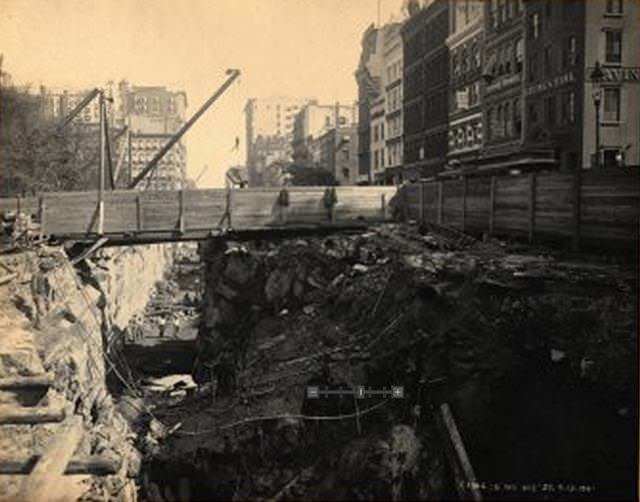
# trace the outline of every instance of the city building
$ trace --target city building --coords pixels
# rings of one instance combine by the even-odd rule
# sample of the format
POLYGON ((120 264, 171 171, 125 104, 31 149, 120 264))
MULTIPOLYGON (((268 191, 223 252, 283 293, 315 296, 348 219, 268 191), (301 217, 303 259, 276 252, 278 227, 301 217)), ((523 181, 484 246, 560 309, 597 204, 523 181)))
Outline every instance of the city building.
POLYGON ((373 181, 377 184, 381 184, 384 177, 385 159, 385 126, 386 122, 385 113, 385 98, 384 94, 380 94, 372 103, 370 111, 370 128, 371 132, 370 139, 370 146, 369 148, 371 165, 369 169, 373 177, 373 181))
POLYGON ((339 185, 353 185, 357 184, 359 180, 358 159, 358 135, 357 124, 330 129, 317 138, 314 138, 310 143, 310 148, 313 162, 311 166, 322 168, 332 173, 339 185))
POLYGON ((449 55, 446 41, 448 36, 449 14, 449 4, 447 0, 435 0, 427 5, 421 6, 416 2, 410 4, 409 15, 402 28, 404 63, 403 77, 404 81, 403 111, 404 115, 404 141, 403 154, 405 178, 413 179, 431 176, 443 169, 447 159, 449 108, 449 55))
POLYGON ((292 146, 294 163, 303 166, 307 165, 311 162, 312 158, 310 150, 310 143, 315 139, 336 127, 336 116, 339 127, 346 127, 357 123, 357 107, 353 106, 341 105, 337 103, 334 105, 320 105, 315 101, 303 107, 296 115, 294 121, 292 146))
MULTIPOLYGON (((130 180, 139 174, 153 157, 171 138, 185 122, 186 116, 187 99, 184 91, 175 92, 160 86, 131 86, 123 80, 119 85, 124 121, 130 132, 131 164, 129 174, 130 180)), ((187 153, 185 143, 181 139, 165 155, 156 166, 138 186, 142 189, 160 190, 182 188, 186 181, 187 153)))
POLYGON ((292 158, 292 145, 295 117, 302 108, 313 100, 306 98, 272 97, 270 98, 253 98, 248 100, 244 108, 245 116, 246 148, 247 159, 246 164, 249 173, 250 183, 253 187, 259 183, 260 174, 271 162, 290 162, 292 158))
POLYGON ((372 183, 374 179, 372 170, 371 151, 371 140, 372 134, 371 115, 374 102, 382 95, 381 81, 384 70, 383 51, 383 37, 381 33, 382 28, 377 28, 372 24, 364 31, 361 43, 361 53, 359 63, 355 73, 356 80, 358 87, 358 164, 360 181, 368 183, 372 183))
MULTIPOLYGON (((483 166, 496 164, 507 165, 517 163, 524 154, 524 118, 525 35, 524 8, 522 0, 492 0, 485 3, 485 64, 483 75, 486 84, 482 95, 484 122, 484 154, 481 162, 483 166)), ((536 63, 526 61, 529 66, 536 63)))
POLYGON ((576 73, 584 73, 587 81, 582 96, 576 96, 576 120, 583 125, 581 164, 583 168, 590 168, 596 165, 594 156, 596 149, 596 111, 594 101, 594 95, 600 103, 600 124, 599 128, 600 144, 600 168, 609 170, 621 165, 640 166, 640 53, 640 3, 634 0, 583 1, 586 32, 583 51, 579 44, 576 51, 580 70, 576 73), (602 77, 600 82, 593 82, 590 77, 597 61, 601 65, 602 77), (581 107, 583 115, 578 115, 581 107))
POLYGON ((450 0, 449 14, 450 24, 450 33, 446 42, 449 49, 450 63, 448 153, 447 157, 449 167, 455 167, 475 164, 483 147, 482 89, 483 83, 484 35, 484 0, 450 0))
POLYGON ((385 97, 385 169, 383 175, 383 183, 399 184, 402 180, 403 150, 403 53, 402 38, 400 32, 402 24, 398 23, 384 33, 383 45, 385 66, 385 71, 383 75, 383 82, 385 97))

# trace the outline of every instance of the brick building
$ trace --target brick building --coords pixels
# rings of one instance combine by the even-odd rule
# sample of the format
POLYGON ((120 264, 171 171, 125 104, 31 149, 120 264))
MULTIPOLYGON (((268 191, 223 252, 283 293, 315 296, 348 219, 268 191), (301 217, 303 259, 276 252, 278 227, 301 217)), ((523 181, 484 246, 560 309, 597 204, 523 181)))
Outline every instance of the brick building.
POLYGON ((411 178, 430 176, 443 169, 446 162, 448 142, 449 98, 449 55, 446 43, 449 21, 449 2, 445 0, 435 0, 422 8, 416 4, 402 28, 404 59, 404 72, 403 76, 404 88, 403 104, 404 124, 404 155, 405 176, 411 178))

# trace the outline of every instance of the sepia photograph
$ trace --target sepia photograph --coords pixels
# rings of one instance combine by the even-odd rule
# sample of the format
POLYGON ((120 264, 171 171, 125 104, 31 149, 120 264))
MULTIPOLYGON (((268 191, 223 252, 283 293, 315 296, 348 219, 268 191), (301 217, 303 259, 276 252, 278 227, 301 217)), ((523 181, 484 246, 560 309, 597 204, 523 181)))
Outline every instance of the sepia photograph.
POLYGON ((0 502, 10 502, 639 501, 640 458, 638 314, 640 299, 640 0, 0 0, 0 502))

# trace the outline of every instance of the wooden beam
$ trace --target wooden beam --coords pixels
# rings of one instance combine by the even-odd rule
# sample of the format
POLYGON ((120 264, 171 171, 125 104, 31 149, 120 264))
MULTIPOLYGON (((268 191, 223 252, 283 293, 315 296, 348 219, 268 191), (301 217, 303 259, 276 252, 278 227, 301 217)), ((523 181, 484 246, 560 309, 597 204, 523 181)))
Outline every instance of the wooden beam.
POLYGON ((0 425, 5 424, 33 424, 53 422, 59 422, 63 421, 65 417, 65 413, 63 408, 44 407, 24 407, 12 405, 0 405, 0 425))
POLYGON ((535 234, 535 222, 536 200, 536 172, 529 173, 529 184, 528 207, 528 237, 529 243, 533 243, 535 234))
POLYGON ((493 235, 494 231, 495 221, 495 204, 496 182, 496 177, 491 175, 490 182, 490 186, 489 209, 489 235, 493 235))
POLYGON ((437 199, 437 223, 441 225, 443 222, 443 181, 438 181, 437 184, 438 188, 437 199))
POLYGON ((79 255, 71 260, 69 264, 74 265, 87 258, 93 254, 97 250, 110 240, 106 237, 101 237, 87 249, 79 255))
POLYGON ((143 227, 142 212, 142 208, 140 195, 137 195, 135 200, 136 202, 136 225, 137 231, 142 231, 143 227))
POLYGON ((57 500, 64 495, 64 484, 62 478, 73 455, 84 433, 82 416, 74 415, 65 422, 48 445, 28 477, 24 480, 18 500, 32 501, 36 502, 46 500, 57 500))
MULTIPOLYGON (((122 459, 106 457, 99 455, 92 455, 88 456, 80 456, 71 458, 64 472, 64 475, 70 475, 87 474, 101 476, 112 475, 117 473, 122 465, 122 459)), ((34 455, 27 459, 0 459, 0 474, 5 475, 23 475, 30 474, 35 466, 39 461, 41 457, 38 455, 34 455)))
POLYGON ((463 190, 462 213, 462 223, 461 225, 463 233, 466 228, 467 203, 468 180, 466 174, 463 178, 463 190))
POLYGON ((572 187, 572 229, 571 233, 572 237, 571 246, 573 251, 578 251, 581 244, 581 199, 581 191, 582 179, 581 166, 576 166, 576 170, 574 175, 572 187))
POLYGON ((13 390, 29 388, 47 387, 51 385, 53 381, 53 376, 50 372, 33 376, 16 376, 0 378, 0 390, 13 390))
POLYGON ((445 450, 452 466, 456 480, 456 486, 462 500, 470 499, 478 502, 482 501, 482 496, 479 490, 476 476, 469 459, 461 436, 448 404, 443 402, 439 409, 439 418, 444 430, 445 450))
POLYGON ((179 231, 182 236, 185 232, 185 207, 184 192, 181 188, 179 191, 179 231))

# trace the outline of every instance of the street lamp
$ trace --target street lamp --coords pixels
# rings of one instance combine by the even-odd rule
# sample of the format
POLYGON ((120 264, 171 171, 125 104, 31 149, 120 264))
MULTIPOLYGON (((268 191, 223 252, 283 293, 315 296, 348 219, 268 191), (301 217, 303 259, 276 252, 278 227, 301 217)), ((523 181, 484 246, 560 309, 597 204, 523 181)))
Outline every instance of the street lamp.
POLYGON ((596 120, 595 129, 595 164, 596 170, 600 170, 600 107, 602 100, 602 89, 600 84, 604 76, 604 74, 601 69, 599 61, 595 61, 595 66, 590 76, 593 85, 592 96, 594 104, 596 120))

